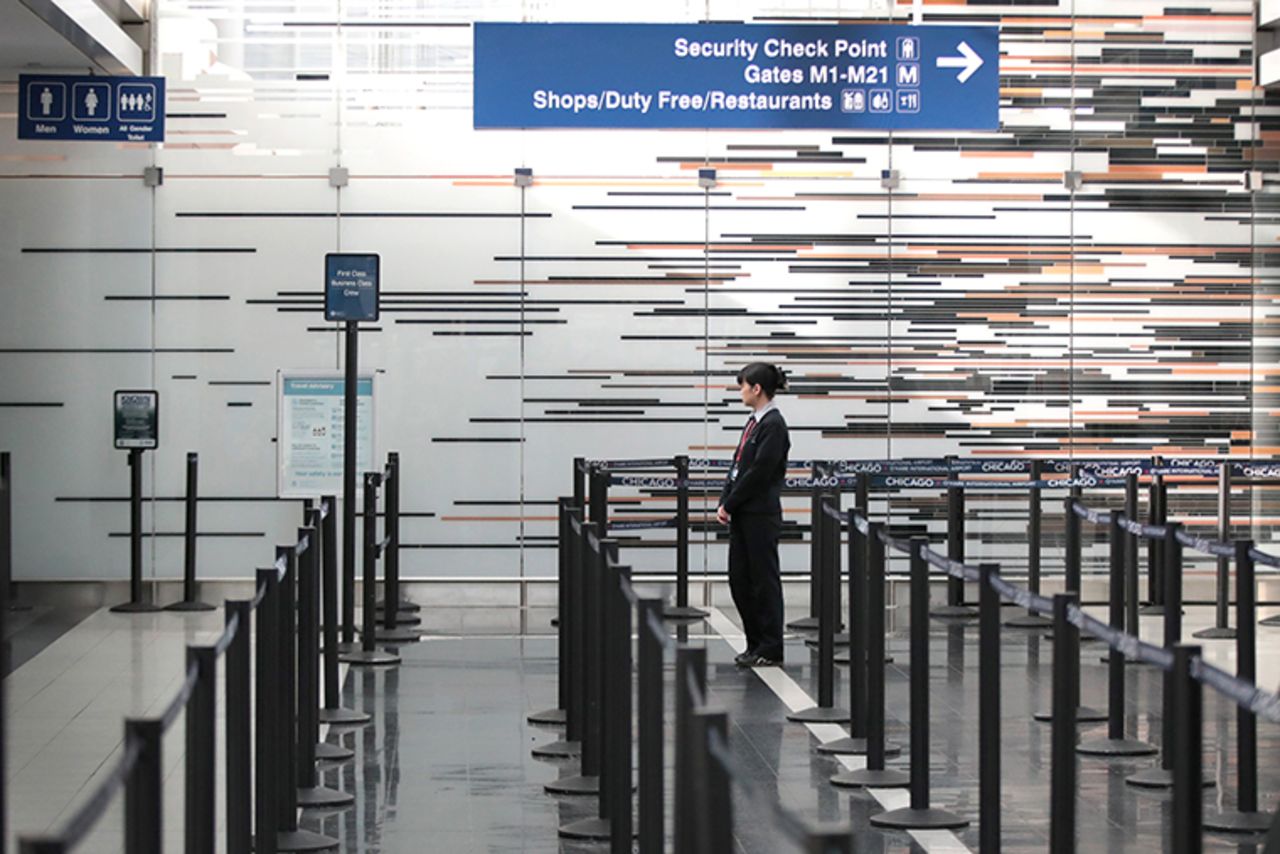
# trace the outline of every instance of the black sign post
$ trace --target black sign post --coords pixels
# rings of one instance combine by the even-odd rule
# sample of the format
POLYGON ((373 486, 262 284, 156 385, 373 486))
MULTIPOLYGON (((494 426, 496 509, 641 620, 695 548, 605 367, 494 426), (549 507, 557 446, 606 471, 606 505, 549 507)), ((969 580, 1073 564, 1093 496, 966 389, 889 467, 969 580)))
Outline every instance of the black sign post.
POLYGON ((327 321, 344 323, 345 352, 344 393, 343 501, 342 568, 343 573, 342 642, 340 648, 344 653, 357 650, 354 638, 354 591, 356 571, 356 537, 355 533, 357 462, 358 323, 362 320, 375 321, 379 320, 380 258, 375 254, 329 253, 325 255, 325 317, 327 321))
POLYGON ((154 390, 118 390, 114 396, 114 447, 129 451, 130 485, 130 600, 109 610, 121 613, 142 613, 162 610, 158 605, 144 601, 142 574, 142 456, 144 451, 158 448, 158 393, 154 390))

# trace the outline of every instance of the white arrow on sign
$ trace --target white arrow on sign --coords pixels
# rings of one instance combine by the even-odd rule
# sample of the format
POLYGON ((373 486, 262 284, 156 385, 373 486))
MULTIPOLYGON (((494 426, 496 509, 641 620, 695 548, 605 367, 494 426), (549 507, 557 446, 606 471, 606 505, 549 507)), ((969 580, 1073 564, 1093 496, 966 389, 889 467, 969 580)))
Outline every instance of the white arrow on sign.
POLYGON ((962 56, 939 57, 935 60, 938 68, 959 68, 963 69, 957 78, 960 83, 965 83, 984 63, 982 57, 969 46, 967 42, 961 41, 957 48, 962 56))

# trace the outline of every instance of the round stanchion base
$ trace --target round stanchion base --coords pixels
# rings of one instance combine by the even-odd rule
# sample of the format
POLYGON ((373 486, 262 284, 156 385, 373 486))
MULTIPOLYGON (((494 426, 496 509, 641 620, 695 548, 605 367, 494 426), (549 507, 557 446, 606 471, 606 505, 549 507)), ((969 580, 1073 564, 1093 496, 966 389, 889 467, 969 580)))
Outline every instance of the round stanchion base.
MULTIPOLYGON (((851 654, 847 651, 836 653, 833 657, 834 664, 847 666, 851 664, 851 654)), ((892 664, 895 659, 891 656, 885 656, 885 664, 892 664)))
MULTIPOLYGON (((1154 666, 1143 660, 1130 657, 1125 657, 1125 666, 1154 666)), ((1099 660, 1103 663, 1110 663, 1110 655, 1099 656, 1099 660)))
POLYGON ((554 760, 576 758, 582 754, 582 744, 577 741, 558 740, 532 748, 531 754, 534 758, 554 760))
POLYGON ((1141 606, 1138 613, 1143 616, 1163 616, 1165 612, 1164 606, 1159 604, 1146 604, 1148 605, 1141 606))
POLYGON ((819 617, 804 617, 785 624, 785 628, 800 631, 817 630, 819 627, 819 617))
POLYGON ((216 610, 216 606, 211 604, 199 601, 188 601, 184 600, 164 607, 165 611, 186 612, 199 612, 216 610))
POLYGON ((1104 738, 1082 742, 1076 746, 1076 751, 1083 755, 1107 757, 1125 757, 1151 755, 1158 752, 1158 748, 1146 742, 1134 739, 1123 738, 1119 739, 1104 738))
POLYGON ((375 634, 375 640, 380 643, 417 643, 423 638, 423 632, 415 629, 400 627, 388 630, 380 625, 375 634))
MULTIPOLYGON (((417 612, 421 610, 421 606, 418 604, 403 598, 397 602, 397 611, 402 612, 417 612)), ((375 609, 379 611, 385 610, 385 600, 378 600, 375 604, 375 609)))
POLYGON ((164 610, 161 606, 150 603, 140 602, 129 602, 111 607, 109 610, 116 613, 152 613, 164 610))
MULTIPOLYGON (((1101 722, 1108 720, 1108 715, 1104 712, 1094 708, 1085 706, 1080 706, 1076 711, 1076 724, 1101 722)), ((1044 723, 1052 723, 1052 711, 1045 711, 1043 712, 1038 712, 1033 715, 1034 720, 1044 723)))
POLYGON ((324 786, 318 786, 310 788, 297 788, 297 801, 299 806, 305 809, 340 809, 354 804, 354 795, 324 786))
POLYGON ((354 758, 354 751, 336 744, 325 742, 318 742, 315 751, 315 756, 318 761, 340 763, 348 761, 354 758))
POLYGON ((787 719, 792 722, 809 723, 848 723, 851 719, 849 711, 837 708, 827 708, 815 706, 788 714, 787 719))
MULTIPOLYGON (((815 749, 818 753, 828 755, 865 755, 867 751, 866 739, 858 737, 847 737, 817 745, 815 749)), ((883 753, 887 756, 895 756, 901 754, 901 747, 897 744, 885 742, 883 753)))
MULTIPOLYGON (((1174 786, 1173 770, 1156 767, 1143 770, 1125 778, 1126 784, 1139 788, 1150 789, 1170 789, 1174 786)), ((1210 788, 1215 786, 1215 781, 1209 777, 1205 777, 1202 781, 1203 788, 1210 788)))
POLYGON ((347 708, 340 707, 338 708, 322 708, 319 712, 319 723, 326 724, 336 727, 351 726, 360 726, 372 722, 370 714, 347 708))
POLYGON ((1273 817, 1272 813, 1228 811, 1223 813, 1207 816, 1202 820, 1202 826, 1208 830, 1226 833, 1247 834, 1264 833, 1269 830, 1273 817))
POLYGON ((1280 626, 1280 613, 1263 619, 1258 622, 1259 625, 1271 627, 1280 626))
POLYGON ((572 796, 585 795, 595 795, 599 793, 599 776, 574 775, 565 777, 544 784, 544 790, 547 794, 572 796))
POLYGON ((978 611, 976 607, 965 605, 948 605, 935 608, 930 610, 930 617, 942 619, 976 619, 978 616, 978 611))
POLYGON ((339 661, 355 666, 391 666, 400 664, 401 660, 398 655, 378 650, 366 651, 362 649, 347 653, 342 653, 339 657, 339 661))
POLYGON ((609 840, 611 836, 611 823, 609 819, 599 818, 587 818, 567 824, 559 828, 558 832, 561 837, 572 839, 593 840, 609 840))
POLYGON ((905 772, 891 769, 875 770, 865 768, 840 773, 832 776, 829 781, 833 786, 849 788, 903 788, 910 785, 910 775, 905 772))
POLYGON ((665 605, 662 614, 662 619, 677 620, 697 620, 709 616, 709 612, 692 606, 669 605, 665 605))
MULTIPOLYGON (((414 614, 406 612, 396 612, 394 620, 397 626, 415 626, 421 624, 421 618, 414 614)), ((385 625, 385 616, 381 611, 375 611, 376 622, 380 629, 385 625)), ((355 631, 358 636, 363 633, 363 626, 358 626, 355 631)))
POLYGON ((1214 626, 1197 631, 1193 633, 1193 637, 1200 639, 1232 639, 1236 638, 1237 633, 1235 628, 1214 626))
MULTIPOLYGON (((833 645, 837 647, 847 647, 851 644, 848 632, 840 632, 833 635, 833 645)), ((810 637, 805 640, 806 645, 811 648, 817 648, 820 642, 818 637, 810 637)))
POLYGON ((276 844, 277 850, 283 852, 306 852, 336 849, 340 844, 338 839, 304 830, 296 830, 294 831, 284 831, 277 833, 276 844))
POLYGON ((338 652, 341 654, 349 653, 358 651, 362 648, 359 641, 352 641, 348 642, 344 641, 338 644, 338 652))
POLYGON ((1052 627, 1053 621, 1049 618, 1034 614, 1026 614, 1021 616, 1009 619, 1003 622, 1003 626, 1010 628, 1027 629, 1042 629, 1052 627))
POLYGON ((527 722, 534 725, 547 726, 562 726, 566 724, 567 720, 567 714, 564 709, 556 708, 532 713, 527 716, 527 722))
POLYGON ((869 820, 872 826, 906 830, 927 829, 956 829, 969 826, 969 820, 949 811, 935 808, 917 809, 907 807, 871 816, 869 820))

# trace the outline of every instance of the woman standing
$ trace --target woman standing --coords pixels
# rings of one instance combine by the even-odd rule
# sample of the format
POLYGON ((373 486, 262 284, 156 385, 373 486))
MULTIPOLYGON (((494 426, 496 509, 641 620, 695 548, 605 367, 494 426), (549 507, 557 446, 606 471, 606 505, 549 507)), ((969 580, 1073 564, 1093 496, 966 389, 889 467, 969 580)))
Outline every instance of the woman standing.
POLYGON ((779 666, 783 659, 783 600, 777 544, 782 530, 781 495, 790 445, 786 423, 772 398, 787 386, 784 371, 773 365, 757 362, 745 366, 736 377, 742 401, 752 412, 737 446, 731 471, 722 491, 717 512, 718 521, 730 528, 729 571, 730 590, 746 634, 746 650, 734 659, 739 666, 779 666))

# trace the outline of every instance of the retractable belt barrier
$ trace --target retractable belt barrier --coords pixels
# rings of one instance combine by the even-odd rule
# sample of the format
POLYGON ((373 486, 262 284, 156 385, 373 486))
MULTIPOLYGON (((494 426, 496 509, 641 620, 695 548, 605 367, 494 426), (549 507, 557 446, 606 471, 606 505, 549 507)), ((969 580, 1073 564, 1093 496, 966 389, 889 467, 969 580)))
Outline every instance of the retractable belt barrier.
MULTIPOLYGON (((1000 602, 1025 608, 1028 616, 1005 623, 1018 628, 1050 624, 1054 642, 1051 722, 1050 851, 1074 851, 1076 840, 1077 756, 1132 756, 1156 753, 1157 746, 1126 736, 1124 666, 1136 660, 1163 672, 1161 765, 1129 777, 1130 785, 1173 789, 1173 851, 1199 852, 1203 828, 1239 831, 1280 830, 1257 806, 1256 720, 1280 723, 1280 696, 1254 685, 1254 565, 1280 566, 1280 558, 1259 551, 1252 542, 1194 536, 1166 517, 1169 478, 1220 479, 1223 471, 1254 479, 1280 475, 1280 467, 1156 460, 1080 462, 1073 470, 1054 461, 1026 461, 1024 489, 1065 488, 1067 591, 1049 598, 1040 594, 1039 554, 1034 546, 1027 588, 1008 581, 994 564, 968 565, 956 545, 964 504, 949 495, 947 553, 933 549, 924 537, 902 538, 868 517, 867 494, 882 463, 862 461, 853 475, 834 474, 851 462, 801 461, 819 467, 802 485, 813 490, 812 570, 819 597, 812 614, 818 633, 818 705, 789 716, 794 720, 849 720, 853 737, 817 747, 825 753, 866 753, 867 768, 833 776, 833 786, 910 787, 909 806, 870 817, 876 826, 909 829, 963 827, 969 819, 929 803, 929 577, 932 570, 951 583, 977 586, 979 629, 979 841, 983 852, 1000 849, 1000 602), (1185 548, 1235 563, 1237 576, 1237 674, 1229 673, 1205 660, 1198 647, 1181 643, 1183 555, 1185 548), (887 550, 910 558, 910 773, 885 768, 885 755, 898 748, 884 743, 884 593, 887 550), (1205 685, 1238 705, 1238 808, 1206 819, 1201 815, 1201 694, 1205 685), (1077 744, 1076 726, 1091 711, 1080 705, 1080 642, 1083 635, 1109 646, 1107 737, 1077 744), (1082 522, 1105 529, 1109 552, 1108 619, 1104 622, 1083 611, 1079 602, 1082 522), (842 531, 848 535, 849 709, 835 709, 830 670, 839 596, 842 531), (1149 544, 1148 581, 1164 623, 1164 645, 1149 644, 1137 637, 1139 544, 1149 544), (1083 503, 1084 489, 1124 487, 1122 509, 1102 509, 1083 503), (1138 520, 1139 476, 1154 486, 1148 519, 1138 520), (846 485, 856 494, 852 511, 839 508, 846 485)), ((808 850, 851 851, 849 829, 816 830, 748 782, 729 747, 727 714, 711 702, 705 648, 675 643, 660 618, 661 601, 639 597, 607 531, 627 529, 607 520, 608 486, 617 484, 609 470, 658 468, 668 460, 575 462, 575 498, 561 500, 561 703, 570 735, 581 738, 582 770, 546 786, 554 794, 597 794, 597 815, 561 828, 564 836, 609 840, 611 852, 630 851, 634 833, 642 853, 663 851, 664 803, 674 803, 676 852, 732 851, 732 786, 739 785, 786 836, 808 850), (676 652, 675 797, 663 792, 663 659, 676 652), (638 716, 639 822, 632 828, 632 712, 638 716), (638 631, 636 686, 632 686, 631 633, 638 631)), ((946 461, 948 476, 929 479, 929 489, 987 489, 990 483, 950 476, 975 470, 971 461, 946 461)), ((1035 501, 1027 531, 1039 538, 1039 500, 1035 501)), ((685 475, 657 489, 688 487, 685 475)), ((927 471, 934 460, 903 467, 927 471)))
MULTIPOLYGON (((354 803, 352 794, 320 785, 317 762, 352 760, 353 751, 320 740, 320 725, 347 726, 368 723, 371 715, 339 706, 338 658, 357 665, 394 664, 399 658, 377 649, 378 629, 375 618, 376 561, 380 555, 394 562, 398 540, 398 455, 392 453, 385 471, 364 474, 364 631, 360 648, 341 654, 337 531, 338 505, 334 495, 304 502, 302 525, 293 544, 278 547, 272 567, 258 570, 253 599, 225 601, 224 631, 212 645, 187 645, 187 670, 180 688, 158 717, 125 720, 125 750, 74 812, 48 833, 20 836, 17 849, 24 854, 64 854, 71 851, 92 832, 118 794, 124 792, 124 854, 161 854, 163 834, 163 736, 185 712, 186 737, 184 847, 185 854, 214 854, 216 837, 215 744, 224 742, 226 852, 230 854, 270 854, 337 848, 340 840, 299 828, 299 808, 342 809, 354 803), (215 705, 217 659, 224 656, 225 706, 220 719, 215 705), (387 537, 377 540, 379 488, 387 486, 387 537)), ((173 610, 200 610, 194 591, 195 479, 197 460, 188 455, 187 546, 184 555, 184 598, 173 610)), ((9 550, 8 500, 11 489, 7 454, 0 456, 0 597, 8 591, 9 550)), ((396 602, 395 573, 392 569, 387 601, 396 602)))

